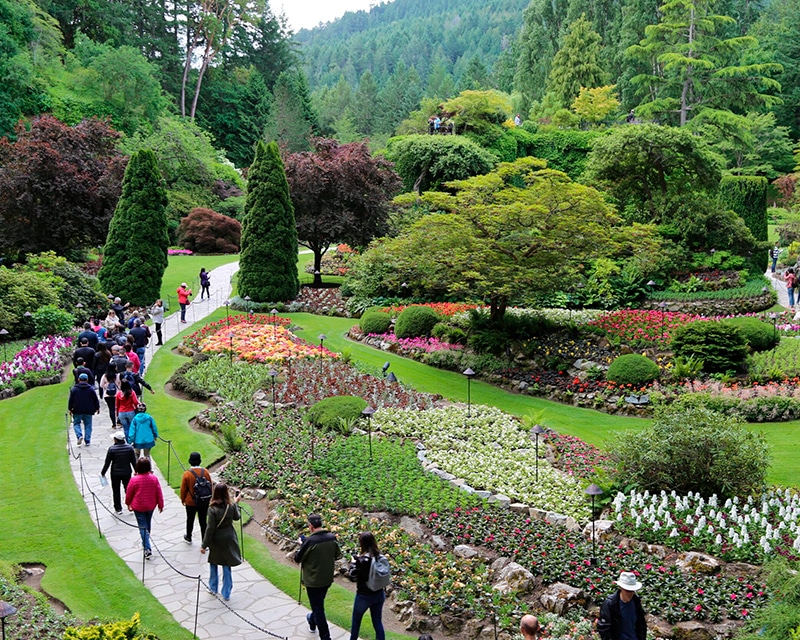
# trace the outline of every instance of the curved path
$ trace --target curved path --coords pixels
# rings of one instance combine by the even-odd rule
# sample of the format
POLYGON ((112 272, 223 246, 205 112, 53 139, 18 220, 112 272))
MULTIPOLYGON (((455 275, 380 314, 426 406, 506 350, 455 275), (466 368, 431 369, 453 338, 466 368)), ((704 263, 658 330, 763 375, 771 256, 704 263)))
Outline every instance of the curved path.
MULTIPOLYGON (((310 611, 273 586, 246 562, 233 570, 234 589, 228 603, 206 592, 208 576, 207 556, 199 554, 199 531, 196 524, 194 544, 188 545, 183 539, 185 528, 185 511, 177 494, 171 489, 158 469, 153 470, 161 481, 165 500, 164 511, 153 515, 153 558, 144 561, 139 532, 133 514, 127 511, 120 517, 114 515, 110 484, 102 488, 99 478, 113 431, 105 404, 101 400, 101 414, 94 417, 91 447, 78 447, 73 430, 69 427, 68 446, 73 474, 90 513, 108 542, 180 624, 202 639, 234 639, 253 640, 273 637, 286 638, 309 638, 317 635, 309 632, 304 616, 310 611), (198 575, 202 581, 198 594, 198 575)), ((187 325, 180 325, 177 312, 164 319, 165 339, 203 319, 222 305, 231 293, 231 278, 238 269, 238 263, 231 263, 211 271, 212 283, 224 283, 214 290, 210 299, 193 301, 187 312, 187 325)), ((333 640, 344 640, 350 633, 329 623, 333 640)), ((146 356, 149 362, 159 348, 152 341, 146 356)))

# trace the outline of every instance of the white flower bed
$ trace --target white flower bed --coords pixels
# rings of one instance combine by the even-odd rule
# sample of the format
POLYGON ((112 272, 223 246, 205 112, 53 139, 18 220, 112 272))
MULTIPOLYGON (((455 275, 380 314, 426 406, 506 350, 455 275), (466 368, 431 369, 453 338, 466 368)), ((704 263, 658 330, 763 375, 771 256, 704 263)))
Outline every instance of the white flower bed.
POLYGON ((536 508, 568 515, 580 520, 588 519, 590 514, 586 498, 580 485, 576 480, 553 469, 543 457, 545 446, 540 440, 539 480, 537 484, 535 474, 535 446, 516 419, 494 407, 472 406, 470 418, 463 407, 452 406, 444 408, 421 411, 409 410, 382 410, 375 413, 372 426, 385 433, 420 440, 426 448, 426 458, 443 470, 463 479, 474 488, 500 493, 536 508))

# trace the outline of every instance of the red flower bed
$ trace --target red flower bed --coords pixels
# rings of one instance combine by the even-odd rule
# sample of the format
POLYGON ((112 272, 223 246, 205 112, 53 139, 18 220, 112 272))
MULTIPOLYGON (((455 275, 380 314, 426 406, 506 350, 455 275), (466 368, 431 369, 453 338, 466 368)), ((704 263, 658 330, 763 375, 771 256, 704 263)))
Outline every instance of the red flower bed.
POLYGON ((291 320, 277 315, 265 315, 255 314, 252 316, 237 314, 206 325, 197 331, 183 338, 183 344, 192 349, 196 350, 200 348, 200 343, 209 338, 215 335, 222 330, 244 324, 266 325, 287 327, 291 324, 291 320))
POLYGON ((429 303, 410 305, 395 305, 382 308, 381 311, 389 313, 396 316, 409 306, 425 306, 429 307, 435 311, 441 316, 446 317, 451 317, 458 313, 478 308, 481 305, 462 303, 457 303, 444 302, 440 303, 429 303))
POLYGON ((601 330, 605 335, 618 338, 623 342, 630 345, 649 345, 669 342, 674 331, 678 328, 694 321, 704 319, 702 316, 690 314, 665 311, 647 310, 621 310, 607 313, 587 325, 601 330))

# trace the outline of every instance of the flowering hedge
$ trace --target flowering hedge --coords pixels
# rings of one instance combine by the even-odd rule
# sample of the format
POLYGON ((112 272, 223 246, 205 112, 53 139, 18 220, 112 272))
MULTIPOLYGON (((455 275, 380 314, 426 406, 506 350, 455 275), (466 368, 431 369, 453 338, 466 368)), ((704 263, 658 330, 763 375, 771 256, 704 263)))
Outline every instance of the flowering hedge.
POLYGON ((175 255, 193 255, 193 252, 191 250, 179 248, 168 248, 168 255, 172 256, 175 255))
POLYGON ((555 467, 572 476, 583 478, 590 478, 596 474, 598 468, 602 469, 608 467, 611 461, 610 457, 602 452, 596 447, 585 442, 574 436, 561 434, 548 429, 544 437, 544 441, 553 448, 555 459, 555 467))
POLYGON ((62 366, 62 351, 72 346, 73 337, 49 336, 18 352, 10 362, 0 362, 0 388, 10 385, 13 380, 18 379, 25 380, 58 373, 62 366))
POLYGON ((472 309, 479 308, 479 305, 474 304, 462 303, 440 302, 442 303, 423 303, 411 305, 398 305, 383 307, 381 311, 386 312, 396 317, 405 309, 409 306, 425 306, 430 308, 437 312, 441 317, 451 317, 457 314, 466 312, 472 309))
POLYGON ((624 534, 647 542, 663 544, 676 549, 704 551, 726 561, 739 561, 762 564, 774 554, 780 554, 791 560, 800 559, 800 496, 788 489, 780 491, 768 491, 759 498, 748 497, 745 502, 733 497, 721 505, 715 495, 707 500, 698 495, 677 496, 675 492, 655 494, 632 492, 628 494, 618 493, 612 504, 617 529, 624 534))

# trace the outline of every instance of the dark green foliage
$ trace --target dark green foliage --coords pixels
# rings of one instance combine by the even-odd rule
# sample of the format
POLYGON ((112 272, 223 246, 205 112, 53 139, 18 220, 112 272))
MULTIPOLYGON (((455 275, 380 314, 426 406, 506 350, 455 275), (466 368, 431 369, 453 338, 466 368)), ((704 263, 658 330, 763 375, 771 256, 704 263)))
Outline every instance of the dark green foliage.
POLYGON ((724 372, 740 368, 744 362, 747 355, 747 344, 744 337, 737 327, 722 322, 712 321, 698 321, 683 326, 676 330, 671 342, 671 346, 676 357, 688 358, 692 356, 704 362, 704 370, 709 373, 724 372))
POLYGON ((391 317, 389 313, 378 311, 368 311, 359 319, 359 327, 366 335, 371 333, 378 334, 387 333, 391 326, 391 317))
POLYGON ((462 136, 444 136, 410 135, 392 138, 388 141, 386 157, 395 163, 395 169, 403 181, 404 190, 408 191, 415 190, 420 193, 430 190, 437 190, 443 182, 461 179, 486 173, 492 169, 497 161, 494 155, 474 142, 462 136))
POLYGON ((440 322, 435 325, 431 331, 431 336, 451 344, 466 344, 467 334, 463 329, 451 325, 445 322, 440 322))
MULTIPOLYGON (((756 240, 767 241, 767 189, 768 185, 766 178, 759 176, 724 176, 720 183, 719 199, 723 207, 732 210, 743 218, 756 240)), ((756 253, 752 258, 760 272, 765 273, 769 259, 768 252, 764 250, 756 253)))
POLYGON ((430 336, 432 328, 439 322, 439 316, 432 308, 425 306, 410 306, 403 310, 397 317, 395 327, 395 335, 399 338, 410 338, 415 337, 430 336))
POLYGON ((632 353, 619 356, 610 365, 606 376, 609 381, 622 385, 632 385, 636 387, 640 387, 650 383, 657 379, 660 375, 660 370, 657 364, 645 356, 632 353))
POLYGON ((351 430, 347 427, 355 420, 361 419, 361 411, 367 407, 367 402, 361 398, 352 396, 334 396, 319 401, 310 408, 307 414, 307 420, 316 427, 326 430, 341 431, 345 434, 351 430))
POLYGON ((294 299, 299 290, 299 279, 297 271, 298 249, 297 233, 293 208, 289 193, 289 188, 277 143, 273 141, 267 145, 259 141, 249 175, 248 191, 242 223, 240 266, 238 285, 239 294, 260 302, 294 299))
POLYGON ((531 134, 523 130, 516 129, 511 132, 516 137, 524 139, 524 153, 518 153, 520 157, 529 155, 546 160, 549 168, 563 171, 574 180, 578 179, 584 171, 589 153, 597 140, 605 136, 607 132, 593 131, 559 130, 541 131, 531 134))
POLYGON ((771 598, 766 606, 758 609, 752 614, 741 631, 737 632, 737 640, 783 640, 796 638, 800 627, 800 575, 795 568, 795 564, 780 556, 776 556, 765 566, 766 574, 766 582, 770 593, 779 595, 779 597, 771 598))
POLYGON ((765 351, 774 348, 780 340, 780 336, 772 324, 762 321, 754 317, 743 316, 730 318, 723 321, 726 324, 736 327, 745 340, 748 346, 754 351, 765 351))
POLYGON ((682 495, 694 490, 707 498, 714 494, 722 498, 750 495, 764 489, 769 460, 769 448, 763 435, 751 432, 736 418, 727 417, 704 408, 667 408, 659 411, 653 424, 636 433, 619 434, 610 444, 609 451, 615 464, 617 482, 624 486, 634 485, 639 489, 653 492, 673 490, 682 495))
POLYGON ((211 358, 209 355, 201 352, 194 355, 191 361, 185 363, 174 372, 168 381, 174 390, 184 394, 190 399, 195 400, 204 401, 211 397, 213 391, 204 388, 194 383, 186 374, 197 365, 211 358))
POLYGON ((123 181, 122 193, 110 225, 104 252, 103 263, 98 275, 103 290, 108 294, 116 296, 135 305, 149 305, 159 297, 163 275, 168 263, 167 254, 169 244, 166 213, 167 198, 155 154, 149 150, 141 150, 131 156, 123 181))
POLYGON ((75 325, 75 319, 72 314, 57 307, 50 305, 38 308, 33 314, 32 320, 35 327, 35 335, 41 337, 52 335, 62 335, 70 333, 73 329, 75 325))

